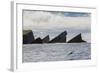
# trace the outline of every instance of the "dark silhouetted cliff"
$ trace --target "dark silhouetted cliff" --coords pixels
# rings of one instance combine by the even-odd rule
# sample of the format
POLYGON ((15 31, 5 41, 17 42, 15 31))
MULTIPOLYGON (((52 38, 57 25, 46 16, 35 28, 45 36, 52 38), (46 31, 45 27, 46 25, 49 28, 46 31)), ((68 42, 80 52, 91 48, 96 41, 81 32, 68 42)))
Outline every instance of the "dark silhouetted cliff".
POLYGON ((23 30, 23 44, 31 44, 34 39, 33 33, 32 30, 23 30))

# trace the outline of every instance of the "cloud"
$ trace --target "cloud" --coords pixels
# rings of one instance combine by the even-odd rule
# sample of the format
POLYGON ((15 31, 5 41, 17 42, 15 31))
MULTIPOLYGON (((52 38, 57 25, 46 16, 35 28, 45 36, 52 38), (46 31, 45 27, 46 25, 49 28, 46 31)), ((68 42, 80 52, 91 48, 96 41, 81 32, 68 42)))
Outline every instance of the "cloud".
POLYGON ((76 16, 78 17, 74 16, 72 18, 71 14, 69 17, 69 13, 65 13, 67 14, 65 16, 64 13, 58 12, 60 13, 56 13, 44 11, 24 11, 23 14, 24 12, 23 17, 23 28, 26 29, 37 29, 35 28, 40 29, 38 28, 45 29, 43 28, 48 29, 56 28, 54 29, 59 28, 64 28, 79 29, 90 29, 90 27, 91 21, 90 16, 89 16, 85 14, 81 15, 81 13, 77 14, 79 13, 75 14, 79 16, 76 16))

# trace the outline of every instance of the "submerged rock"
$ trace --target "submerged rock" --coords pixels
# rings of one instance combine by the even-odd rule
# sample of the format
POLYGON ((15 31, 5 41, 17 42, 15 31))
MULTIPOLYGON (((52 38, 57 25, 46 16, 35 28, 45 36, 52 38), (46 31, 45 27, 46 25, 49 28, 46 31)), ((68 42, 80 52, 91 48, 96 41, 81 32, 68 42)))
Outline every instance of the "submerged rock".
POLYGON ((63 32, 53 39, 48 43, 65 43, 66 42, 66 38, 67 32, 65 31, 63 32))
POLYGON ((87 42, 83 40, 82 39, 82 38, 81 33, 79 34, 67 42, 70 43, 76 43, 87 42))
POLYGON ((33 39, 34 41, 34 36, 32 30, 23 30, 23 44, 28 44, 32 43, 33 39))

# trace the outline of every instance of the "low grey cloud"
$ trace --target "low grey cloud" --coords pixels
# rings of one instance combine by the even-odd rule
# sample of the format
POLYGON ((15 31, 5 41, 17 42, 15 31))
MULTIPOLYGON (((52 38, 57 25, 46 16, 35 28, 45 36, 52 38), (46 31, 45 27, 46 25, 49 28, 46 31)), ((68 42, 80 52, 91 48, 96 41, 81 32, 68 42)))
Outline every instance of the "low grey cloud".
POLYGON ((90 28, 90 23, 91 25, 90 21, 91 21, 90 17, 88 13, 87 14, 85 13, 78 13, 80 14, 76 13, 75 14, 71 12, 72 13, 67 12, 66 14, 64 13, 59 12, 59 13, 42 11, 24 11, 23 14, 24 12, 23 17, 23 21, 24 29, 33 29, 38 27, 39 28, 49 28, 47 29, 52 28, 56 28, 54 27, 59 28, 65 27, 69 28, 73 28, 78 29, 78 27, 81 27, 79 29, 82 28, 80 29, 88 28, 86 29, 90 28), (73 14, 73 18, 72 16, 73 14), (77 18, 76 16, 77 14, 77 18))

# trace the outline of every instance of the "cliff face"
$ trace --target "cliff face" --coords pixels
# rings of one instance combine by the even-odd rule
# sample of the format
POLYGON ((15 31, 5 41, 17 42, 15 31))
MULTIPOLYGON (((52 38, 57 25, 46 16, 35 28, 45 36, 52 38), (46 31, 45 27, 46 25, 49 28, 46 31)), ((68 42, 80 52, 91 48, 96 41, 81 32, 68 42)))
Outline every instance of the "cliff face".
POLYGON ((28 44, 33 43, 31 42, 35 39, 34 38, 32 30, 23 30, 23 44, 28 44))
POLYGON ((81 33, 79 34, 67 42, 70 43, 76 43, 87 42, 83 40, 82 39, 82 38, 81 33))
POLYGON ((63 32, 53 39, 48 43, 62 43, 66 42, 66 38, 67 32, 65 31, 63 32))

